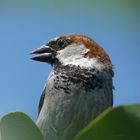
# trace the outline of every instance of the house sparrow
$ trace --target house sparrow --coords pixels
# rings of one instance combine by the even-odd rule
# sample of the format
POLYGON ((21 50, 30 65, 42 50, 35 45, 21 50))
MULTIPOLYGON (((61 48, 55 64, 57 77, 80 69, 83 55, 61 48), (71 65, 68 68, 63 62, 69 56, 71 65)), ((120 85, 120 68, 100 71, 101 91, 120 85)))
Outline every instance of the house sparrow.
POLYGON ((113 75, 112 64, 108 55, 97 43, 90 38, 86 36, 78 34, 67 34, 55 38, 51 40, 45 45, 31 52, 36 55, 31 58, 34 60, 45 62, 52 65, 52 70, 49 76, 40 100, 39 107, 39 111, 38 118, 36 123, 39 128, 44 136, 44 140, 72 140, 73 137, 92 120, 98 115, 102 112, 109 107, 113 105, 113 92, 112 79, 113 75))

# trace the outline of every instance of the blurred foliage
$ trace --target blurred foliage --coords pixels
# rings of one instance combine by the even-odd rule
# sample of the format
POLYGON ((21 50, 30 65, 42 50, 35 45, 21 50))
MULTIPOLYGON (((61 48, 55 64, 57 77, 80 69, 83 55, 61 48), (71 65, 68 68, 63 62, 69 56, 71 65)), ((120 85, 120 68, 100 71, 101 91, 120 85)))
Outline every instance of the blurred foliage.
POLYGON ((140 138, 140 103, 139 105, 135 105, 121 106, 113 108, 114 109, 110 108, 104 112, 92 122, 84 129, 78 134, 74 140, 139 140, 140 138))
POLYGON ((40 132, 37 127, 29 117, 25 114, 21 112, 17 112, 13 113, 10 113, 3 117, 0 122, 0 128, 1 138, 0 140, 43 140, 43 138, 40 132))
MULTIPOLYGON (((136 104, 138 105, 133 105, 121 106, 113 108, 108 109, 100 115, 94 120, 78 134, 77 135, 74 139, 75 140, 139 140, 140 138, 140 132, 139 134, 140 126, 140 104, 136 104)), ((10 113, 6 115, 1 119, 0 124, 0 128, 1 140, 43 140, 43 138, 39 130, 35 124, 33 122, 26 114, 20 112, 16 112, 14 113, 10 113)))

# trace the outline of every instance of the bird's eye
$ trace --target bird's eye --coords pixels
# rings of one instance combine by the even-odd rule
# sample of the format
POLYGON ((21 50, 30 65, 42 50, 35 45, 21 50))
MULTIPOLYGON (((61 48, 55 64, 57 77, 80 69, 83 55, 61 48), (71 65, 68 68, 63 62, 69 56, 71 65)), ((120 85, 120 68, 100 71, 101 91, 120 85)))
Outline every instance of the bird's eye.
POLYGON ((60 39, 57 41, 57 45, 60 47, 65 47, 69 44, 68 40, 64 39, 60 39))

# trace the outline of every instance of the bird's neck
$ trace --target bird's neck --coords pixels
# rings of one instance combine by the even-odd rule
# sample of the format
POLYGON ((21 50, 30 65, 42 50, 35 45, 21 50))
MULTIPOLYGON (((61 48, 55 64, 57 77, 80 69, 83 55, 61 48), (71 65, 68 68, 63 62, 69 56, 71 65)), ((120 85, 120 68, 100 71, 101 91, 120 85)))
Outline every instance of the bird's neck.
POLYGON ((67 65, 66 66, 62 65, 58 65, 54 66, 53 70, 55 75, 58 75, 60 77, 61 81, 65 81, 66 84, 67 82, 73 84, 73 85, 76 84, 76 85, 79 84, 83 87, 87 89, 101 88, 103 84, 102 84, 104 80, 105 79, 101 76, 104 75, 99 70, 95 68, 91 69, 87 69, 86 67, 86 69, 79 66, 67 65))

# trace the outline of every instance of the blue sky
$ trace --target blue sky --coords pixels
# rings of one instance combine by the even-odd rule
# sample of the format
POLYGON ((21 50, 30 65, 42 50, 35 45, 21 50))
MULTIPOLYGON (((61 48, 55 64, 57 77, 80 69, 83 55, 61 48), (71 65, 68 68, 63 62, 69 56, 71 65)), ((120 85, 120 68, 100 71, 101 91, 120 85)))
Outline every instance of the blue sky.
POLYGON ((37 108, 40 96, 46 80, 51 69, 51 68, 48 64, 36 62, 29 59, 30 57, 29 52, 45 43, 50 39, 59 35, 69 33, 79 33, 87 35, 94 39, 99 44, 108 52, 113 63, 115 72, 114 83, 115 88, 114 93, 114 106, 118 105, 134 103, 140 103, 140 51, 140 2, 137 0, 124 0, 120 1, 110 0, 105 1, 103 0, 89 0, 83 1, 77 0, 65 1, 61 0, 59 1, 51 0, 29 1, 25 0, 24 2, 14 1, 4 1, 0 1, 0 65, 0 116, 12 111, 22 111, 26 113, 35 120, 37 113, 37 108))

